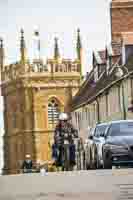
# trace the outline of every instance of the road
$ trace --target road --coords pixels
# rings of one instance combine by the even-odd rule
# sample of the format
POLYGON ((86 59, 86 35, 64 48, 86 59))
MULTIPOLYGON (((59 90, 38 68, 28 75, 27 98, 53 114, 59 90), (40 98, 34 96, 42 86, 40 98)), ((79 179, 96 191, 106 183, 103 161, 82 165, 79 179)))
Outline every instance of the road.
POLYGON ((111 170, 101 170, 85 171, 63 172, 58 172, 48 173, 44 175, 40 174, 24 174, 5 176, 0 176, 0 200, 59 200, 101 200, 107 199, 110 200, 128 199, 133 199, 133 169, 115 169, 111 170), (131 197, 132 194, 132 198, 131 197))

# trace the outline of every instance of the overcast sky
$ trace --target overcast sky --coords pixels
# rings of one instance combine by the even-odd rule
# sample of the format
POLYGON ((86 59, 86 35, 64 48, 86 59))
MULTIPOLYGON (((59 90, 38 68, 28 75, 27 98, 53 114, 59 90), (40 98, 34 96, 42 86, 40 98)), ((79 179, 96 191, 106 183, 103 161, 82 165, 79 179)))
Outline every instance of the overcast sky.
MULTIPOLYGON (((53 55, 53 45, 55 36, 59 37, 60 51, 63 57, 68 58, 75 58, 76 29, 79 27, 81 31, 82 41, 84 50, 85 64, 83 72, 89 71, 89 67, 91 64, 91 56, 92 50, 97 49, 103 49, 110 40, 110 25, 109 4, 109 0, 95 0, 91 1, 87 0, 49 0, 0 0, 0 35, 4 40, 5 48, 6 62, 13 62, 19 59, 19 39, 20 35, 19 32, 21 28, 24 28, 25 34, 26 43, 28 51, 28 56, 31 57, 33 49, 32 50, 33 44, 33 31, 35 26, 39 27, 41 43, 41 54, 44 59, 53 55)), ((1 114, 0 117, 0 129, 3 127, 2 116, 1 114)), ((1 102, 0 103, 0 115, 2 109, 1 102)))
POLYGON ((61 56, 73 58, 75 55, 76 29, 79 27, 81 30, 81 34, 83 43, 83 47, 85 52, 85 63, 84 71, 88 71, 88 66, 91 62, 90 56, 92 49, 97 49, 104 48, 110 37, 110 29, 109 22, 110 24, 109 9, 109 0, 96 0, 90 1, 86 0, 80 1, 82 0, 55 0, 57 1, 49 0, 1 0, 0 3, 1 4, 0 9, 1 16, 0 25, 0 35, 4 38, 5 42, 6 50, 6 60, 10 62, 15 61, 19 58, 19 38, 20 36, 19 31, 22 26, 25 31, 25 36, 27 44, 28 54, 30 58, 32 53, 33 33, 34 27, 38 26, 40 31, 41 47, 41 54, 43 58, 51 57, 53 54, 53 38, 58 35, 59 38, 61 56))

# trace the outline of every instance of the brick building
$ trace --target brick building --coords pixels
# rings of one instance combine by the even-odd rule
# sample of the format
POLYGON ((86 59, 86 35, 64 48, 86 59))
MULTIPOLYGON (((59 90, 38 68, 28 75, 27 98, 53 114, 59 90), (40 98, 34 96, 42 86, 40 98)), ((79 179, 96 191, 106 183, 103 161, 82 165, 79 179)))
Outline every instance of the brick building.
POLYGON ((111 20, 111 31, 112 41, 115 41, 120 42, 121 40, 122 35, 126 33, 127 35, 128 33, 130 37, 132 31, 133 33, 133 0, 112 0, 110 8, 111 20))

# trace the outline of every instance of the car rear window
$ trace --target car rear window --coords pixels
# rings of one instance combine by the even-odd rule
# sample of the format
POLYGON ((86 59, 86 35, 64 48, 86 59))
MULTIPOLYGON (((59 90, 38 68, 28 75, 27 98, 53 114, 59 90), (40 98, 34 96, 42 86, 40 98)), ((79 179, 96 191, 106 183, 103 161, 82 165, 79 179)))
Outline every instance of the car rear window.
POLYGON ((133 135, 133 122, 121 122, 123 123, 118 123, 112 124, 112 125, 109 131, 109 135, 112 136, 120 136, 133 135))

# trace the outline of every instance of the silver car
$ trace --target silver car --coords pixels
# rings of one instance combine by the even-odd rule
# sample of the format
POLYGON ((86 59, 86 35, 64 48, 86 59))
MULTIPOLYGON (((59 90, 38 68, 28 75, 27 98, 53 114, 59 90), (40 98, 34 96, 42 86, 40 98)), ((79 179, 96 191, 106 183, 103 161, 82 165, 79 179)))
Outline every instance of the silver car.
POLYGON ((91 151, 91 147, 93 142, 93 137, 95 129, 96 128, 91 128, 91 132, 90 130, 88 134, 89 135, 87 140, 86 140, 84 145, 85 159, 85 169, 87 170, 93 168, 92 165, 91 151))
POLYGON ((90 149, 90 153, 91 161, 90 161, 92 169, 93 168, 103 168, 103 156, 102 149, 105 142, 105 137, 104 137, 106 130, 108 126, 108 123, 100 123, 102 124, 97 124, 95 128, 93 137, 90 139, 92 139, 92 143, 90 149))

